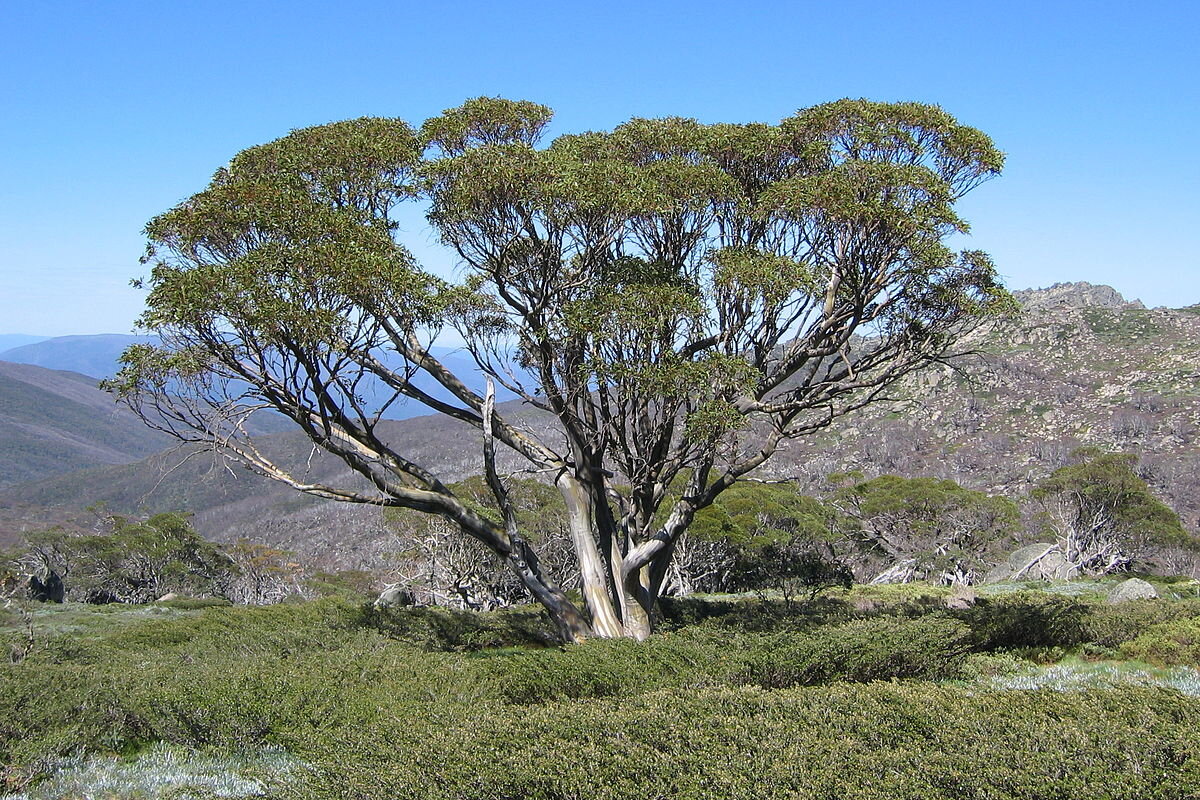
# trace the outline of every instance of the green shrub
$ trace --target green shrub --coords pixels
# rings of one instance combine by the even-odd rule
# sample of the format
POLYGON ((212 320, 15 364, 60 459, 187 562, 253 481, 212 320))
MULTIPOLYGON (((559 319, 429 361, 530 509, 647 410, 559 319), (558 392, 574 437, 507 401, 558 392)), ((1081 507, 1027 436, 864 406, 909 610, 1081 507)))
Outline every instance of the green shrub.
MULTIPOLYGON (((704 626, 652 637, 648 642, 593 641, 578 647, 430 652, 380 634, 369 614, 347 603, 328 601, 261 609, 209 608, 162 617, 137 609, 92 613, 93 626, 73 611, 76 628, 53 637, 22 664, 0 664, 0 760, 21 775, 45 774, 62 756, 137 751, 156 741, 218 754, 279 747, 307 766, 282 795, 299 800, 410 798, 561 798, 702 800, 737 797, 822 798, 1179 798, 1200 792, 1200 704, 1173 691, 1135 687, 1063 695, 1048 691, 994 691, 979 683, 965 687, 930 684, 928 680, 1001 676, 1020 667, 1011 655, 967 654, 980 641, 979 630, 943 612, 913 619, 898 615, 760 634, 704 626)), ((471 630, 492 632, 527 619, 517 612, 487 616, 471 630)), ((433 640, 444 649, 465 635, 433 640)))
POLYGON ((430 651, 467 651, 506 647, 546 647, 557 641, 552 624, 540 607, 526 606, 485 613, 439 607, 412 607, 380 608, 367 606, 363 608, 362 624, 396 640, 430 651))
POLYGON ((739 679, 746 667, 749 653, 762 646, 765 637, 749 635, 687 633, 658 635, 642 643, 629 640, 593 640, 580 645, 540 651, 512 652, 482 660, 479 664, 496 684, 501 697, 513 703, 541 703, 546 701, 641 694, 662 687, 692 687, 722 685, 739 679))
POLYGON ((804 636, 775 638, 772 647, 762 647, 755 654, 749 669, 749 681, 769 689, 841 681, 862 682, 900 678, 920 678, 931 680, 958 677, 972 642, 970 629, 959 621, 940 616, 929 616, 912 620, 886 617, 857 621, 835 627, 820 629, 804 636))
POLYGON ((193 598, 181 598, 173 600, 157 601, 154 606, 188 611, 217 607, 227 607, 231 605, 230 601, 224 598, 214 597, 197 597, 193 598))
POLYGON ((1123 656, 1160 666, 1169 665, 1179 665, 1200 666, 1200 617, 1189 618, 1155 625, 1137 638, 1119 645, 1123 656))
POLYGON ((722 631, 730 634, 788 632, 811 629, 824 625, 849 621, 857 616, 855 610, 842 598, 824 596, 802 604, 789 604, 781 599, 743 597, 727 599, 669 598, 659 601, 667 630, 699 628, 714 632, 722 631))
POLYGON ((674 800, 726 800, 733 798, 855 800, 961 798, 1065 800, 1100 797, 1110 800, 1177 800, 1200 792, 1200 754, 1195 735, 1200 705, 1169 690, 1133 688, 1068 695, 1051 691, 988 693, 916 683, 876 683, 766 692, 755 688, 662 691, 633 698, 501 708, 468 715, 441 728, 425 726, 423 739, 403 731, 399 743, 373 725, 360 729, 344 728, 300 744, 297 755, 322 769, 313 780, 292 790, 298 800, 401 798, 457 798, 461 800, 535 800, 659 798, 674 800))
POLYGON ((685 689, 749 683, 771 688, 845 681, 859 682, 911 678, 938 679, 958 677, 972 641, 968 627, 952 619, 934 616, 913 620, 885 617, 800 632, 768 634, 737 634, 695 630, 656 636, 642 643, 625 640, 597 640, 565 648, 490 656, 480 662, 502 698, 515 703, 537 703, 573 699, 638 695, 661 688, 685 689))
POLYGON ((1088 609, 1082 618, 1084 640, 1106 647, 1116 647, 1141 635, 1154 625, 1193 617, 1200 616, 1200 600, 1165 601, 1161 600, 1137 600, 1114 605, 1099 604, 1088 609))
POLYGON ((1023 591, 992 598, 980 598, 974 607, 957 613, 958 617, 971 627, 977 651, 990 651, 1001 649, 1024 648, 1075 647, 1084 640, 1083 618, 1088 609, 1087 605, 1074 598, 1053 594, 1023 591))

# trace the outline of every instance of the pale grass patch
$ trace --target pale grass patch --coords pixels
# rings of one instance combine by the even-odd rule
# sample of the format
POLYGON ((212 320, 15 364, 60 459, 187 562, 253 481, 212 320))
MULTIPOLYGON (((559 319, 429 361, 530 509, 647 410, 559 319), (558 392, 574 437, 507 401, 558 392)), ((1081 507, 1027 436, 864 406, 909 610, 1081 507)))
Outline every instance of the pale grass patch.
POLYGON ((202 753, 159 743, 132 760, 100 755, 64 758, 52 765, 53 774, 22 793, 4 796, 4 800, 137 800, 200 800, 204 798, 248 798, 264 796, 269 785, 285 779, 301 765, 298 761, 282 750, 269 749, 239 754, 202 753))
POLYGON ((1045 667, 1030 666, 1028 670, 1006 674, 988 676, 979 682, 983 688, 994 690, 1029 690, 1048 689, 1064 692, 1074 692, 1134 685, 1172 688, 1186 695, 1200 697, 1200 671, 1190 667, 1155 668, 1144 665, 1133 665, 1123 662, 1067 662, 1045 667))

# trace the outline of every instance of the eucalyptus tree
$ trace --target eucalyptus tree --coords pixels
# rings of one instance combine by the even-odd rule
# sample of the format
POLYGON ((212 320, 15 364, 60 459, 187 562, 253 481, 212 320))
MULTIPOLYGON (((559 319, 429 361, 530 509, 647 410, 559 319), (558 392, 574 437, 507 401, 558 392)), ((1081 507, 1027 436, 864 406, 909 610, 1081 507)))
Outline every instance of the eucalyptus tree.
POLYGON ((1029 494, 1039 507, 1045 531, 1054 537, 1055 545, 1046 551, 1061 556, 1060 576, 1101 575, 1124 571, 1165 551, 1200 551, 1200 539, 1186 530, 1175 512, 1156 497, 1149 486, 1136 472, 1137 456, 1126 453, 1107 453, 1095 448, 1082 448, 1073 453, 1074 463, 1060 468, 1040 481, 1029 494))
POLYGON ((803 110, 777 124, 703 124, 683 118, 633 119, 611 130, 544 139, 552 112, 535 103, 479 98, 413 127, 398 119, 367 118, 308 128, 242 152, 216 173, 208 187, 147 224, 148 300, 141 324, 164 344, 131 348, 112 387, 150 422, 184 440, 204 442, 299 491, 340 501, 406 507, 442 516, 502 558, 555 620, 564 638, 645 636, 675 545, 697 512, 765 463, 789 439, 805 436, 878 399, 902 376, 951 356, 962 334, 1012 303, 986 254, 951 251, 946 239, 968 229, 953 207, 960 197, 1001 170, 1002 157, 987 136, 930 105, 843 100, 803 110), (380 433, 381 406, 363 400, 371 382, 480 430, 487 480, 503 519, 482 514, 380 433), (520 528, 494 454, 509 448, 561 491, 581 572, 582 609, 549 578, 520 528), (245 419, 263 408, 278 411, 366 480, 352 486, 311 483, 270 459, 245 432, 245 419), (461 262, 461 279, 448 280, 423 267, 402 243, 394 209, 402 202, 422 203, 436 237, 461 262), (430 344, 446 330, 456 331, 491 380, 482 394, 438 360, 430 344), (537 436, 494 407, 493 380, 554 419, 555 437, 537 436), (438 397, 422 388, 431 379, 446 391, 438 397))

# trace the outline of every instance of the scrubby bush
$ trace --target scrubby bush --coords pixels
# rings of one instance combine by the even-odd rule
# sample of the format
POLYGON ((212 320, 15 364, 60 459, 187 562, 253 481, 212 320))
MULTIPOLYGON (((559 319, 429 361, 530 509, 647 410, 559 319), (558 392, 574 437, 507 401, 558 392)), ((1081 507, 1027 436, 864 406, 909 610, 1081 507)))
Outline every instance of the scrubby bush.
POLYGON ((1200 715, 1196 702, 1167 690, 1127 689, 1066 696, 1055 692, 1008 692, 985 694, 933 685, 877 683, 767 692, 753 688, 657 692, 630 699, 499 709, 423 729, 424 739, 403 731, 398 742, 373 726, 340 729, 305 741, 302 756, 323 766, 318 778, 294 791, 301 800, 340 798, 459 798, 463 800, 537 800, 659 798, 675 800, 728 800, 732 798, 819 798, 845 800, 961 798, 1065 800, 1096 796, 1115 800, 1176 800, 1200 792, 1200 761, 1194 734, 1200 715))
POLYGON ((545 647, 557 641, 549 618, 539 607, 525 606, 483 613, 443 607, 404 607, 382 608, 368 606, 363 609, 363 624, 380 632, 392 639, 431 651, 463 651, 516 646, 545 647))
POLYGON ((1075 598, 1053 594, 1024 591, 992 598, 980 598, 975 606, 957 614, 972 629, 976 650, 987 651, 1012 648, 1074 647, 1085 640, 1083 621, 1088 606, 1075 598))
POLYGON ((656 636, 642 643, 625 640, 595 640, 579 646, 541 651, 512 653, 487 659, 482 666, 496 682, 500 696, 513 703, 538 703, 561 700, 625 695, 630 696, 665 687, 686 688, 723 685, 739 680, 751 651, 762 645, 762 637, 743 636, 739 637, 685 633, 656 636))
POLYGON ((1200 616, 1164 623, 1152 627, 1136 639, 1121 644, 1120 651, 1124 656, 1159 666, 1172 665, 1200 666, 1200 616))
POLYGON ((1188 600, 1171 602, 1160 600, 1137 600, 1114 605, 1099 603, 1090 607, 1082 617, 1083 637, 1085 641, 1112 648, 1139 637, 1154 625, 1200 616, 1200 600, 1188 600))
POLYGON ((138 520, 113 514, 104 518, 104 531, 94 534, 74 534, 58 528, 26 534, 27 549, 23 558, 30 571, 63 578, 69 599, 97 603, 147 603, 169 593, 224 595, 237 569, 231 558, 216 545, 206 541, 192 529, 187 513, 169 512, 138 520))
POLYGON ((839 626, 821 629, 802 636, 773 638, 769 647, 758 648, 749 667, 749 680, 768 689, 841 681, 862 682, 900 678, 935 680, 958 677, 972 643, 971 630, 963 623, 941 616, 928 616, 912 620, 888 617, 857 621, 839 626))
POLYGON ((743 585, 758 591, 764 600, 766 590, 778 591, 787 606, 791 606, 796 598, 802 598, 812 603, 822 591, 834 588, 849 589, 853 583, 853 574, 848 564, 841 560, 821 553, 802 540, 793 538, 785 541, 768 543, 755 552, 752 559, 740 559, 738 569, 743 585))
POLYGON ((1123 571, 1157 550, 1195 551, 1200 548, 1200 540, 1184 528, 1177 514, 1154 495, 1149 486, 1136 472, 1137 456, 1124 453, 1106 453, 1094 448, 1082 448, 1073 454, 1076 463, 1059 468, 1040 482, 1031 492, 1031 498, 1039 504, 1046 534, 1054 537, 1069 575, 1100 575, 1123 571))
MULTIPOLYGON (((982 679, 1017 672, 1019 647, 1061 648, 1104 630, 1107 637, 1151 613, 1139 603, 1101 609, 1070 598, 1029 593, 994 599, 968 611, 920 614, 899 591, 891 604, 863 619, 842 620, 852 607, 838 598, 827 617, 772 615, 774 630, 754 633, 707 623, 653 636, 647 642, 596 640, 577 647, 477 647, 484 638, 509 646, 546 623, 540 613, 513 610, 487 615, 444 614, 445 609, 370 611, 336 598, 296 605, 157 610, 56 608, 58 634, 44 627, 53 614, 42 612, 39 646, 23 664, 0 664, 0 761, 27 778, 53 768, 59 756, 83 753, 134 753, 157 741, 213 753, 281 748, 307 767, 267 794, 299 800, 562 798, 712 800, 736 797, 825 798, 1113 798, 1173 800, 1200 792, 1200 705, 1175 691, 1137 687, 1074 693, 998 691, 982 679), (931 684, 947 678, 976 681, 968 686, 931 684), (992 645, 1008 648, 1003 654, 979 654, 992 645)), ((1188 617, 1154 627, 1122 649, 1129 656, 1167 663, 1200 640, 1199 620, 1188 617)))
MULTIPOLYGON (((845 486, 834 495, 832 503, 843 512, 842 524, 847 534, 866 552, 875 556, 876 564, 896 580, 923 579, 945 584, 974 583, 978 578, 986 556, 1017 530, 1019 515, 1015 503, 1009 499, 967 489, 950 480, 885 475, 845 486)), ((851 479, 862 476, 850 474, 830 477, 851 479)))

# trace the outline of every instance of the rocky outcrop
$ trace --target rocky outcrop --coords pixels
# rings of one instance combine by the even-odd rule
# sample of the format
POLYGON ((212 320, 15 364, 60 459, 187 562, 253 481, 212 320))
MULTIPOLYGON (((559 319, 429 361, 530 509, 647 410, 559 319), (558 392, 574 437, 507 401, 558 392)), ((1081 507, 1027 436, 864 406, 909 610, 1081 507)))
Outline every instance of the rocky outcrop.
POLYGON ((374 602, 374 607, 379 609, 402 607, 415 605, 415 598, 412 592, 399 585, 393 585, 384 589, 379 596, 374 602))
POLYGON ((1073 282, 1069 283, 1058 283, 1044 289, 1032 289, 1015 292, 1014 296, 1025 310, 1044 310, 1058 307, 1119 309, 1126 308, 1145 308, 1139 300, 1128 301, 1112 287, 1105 285, 1096 285, 1085 282, 1073 282))

